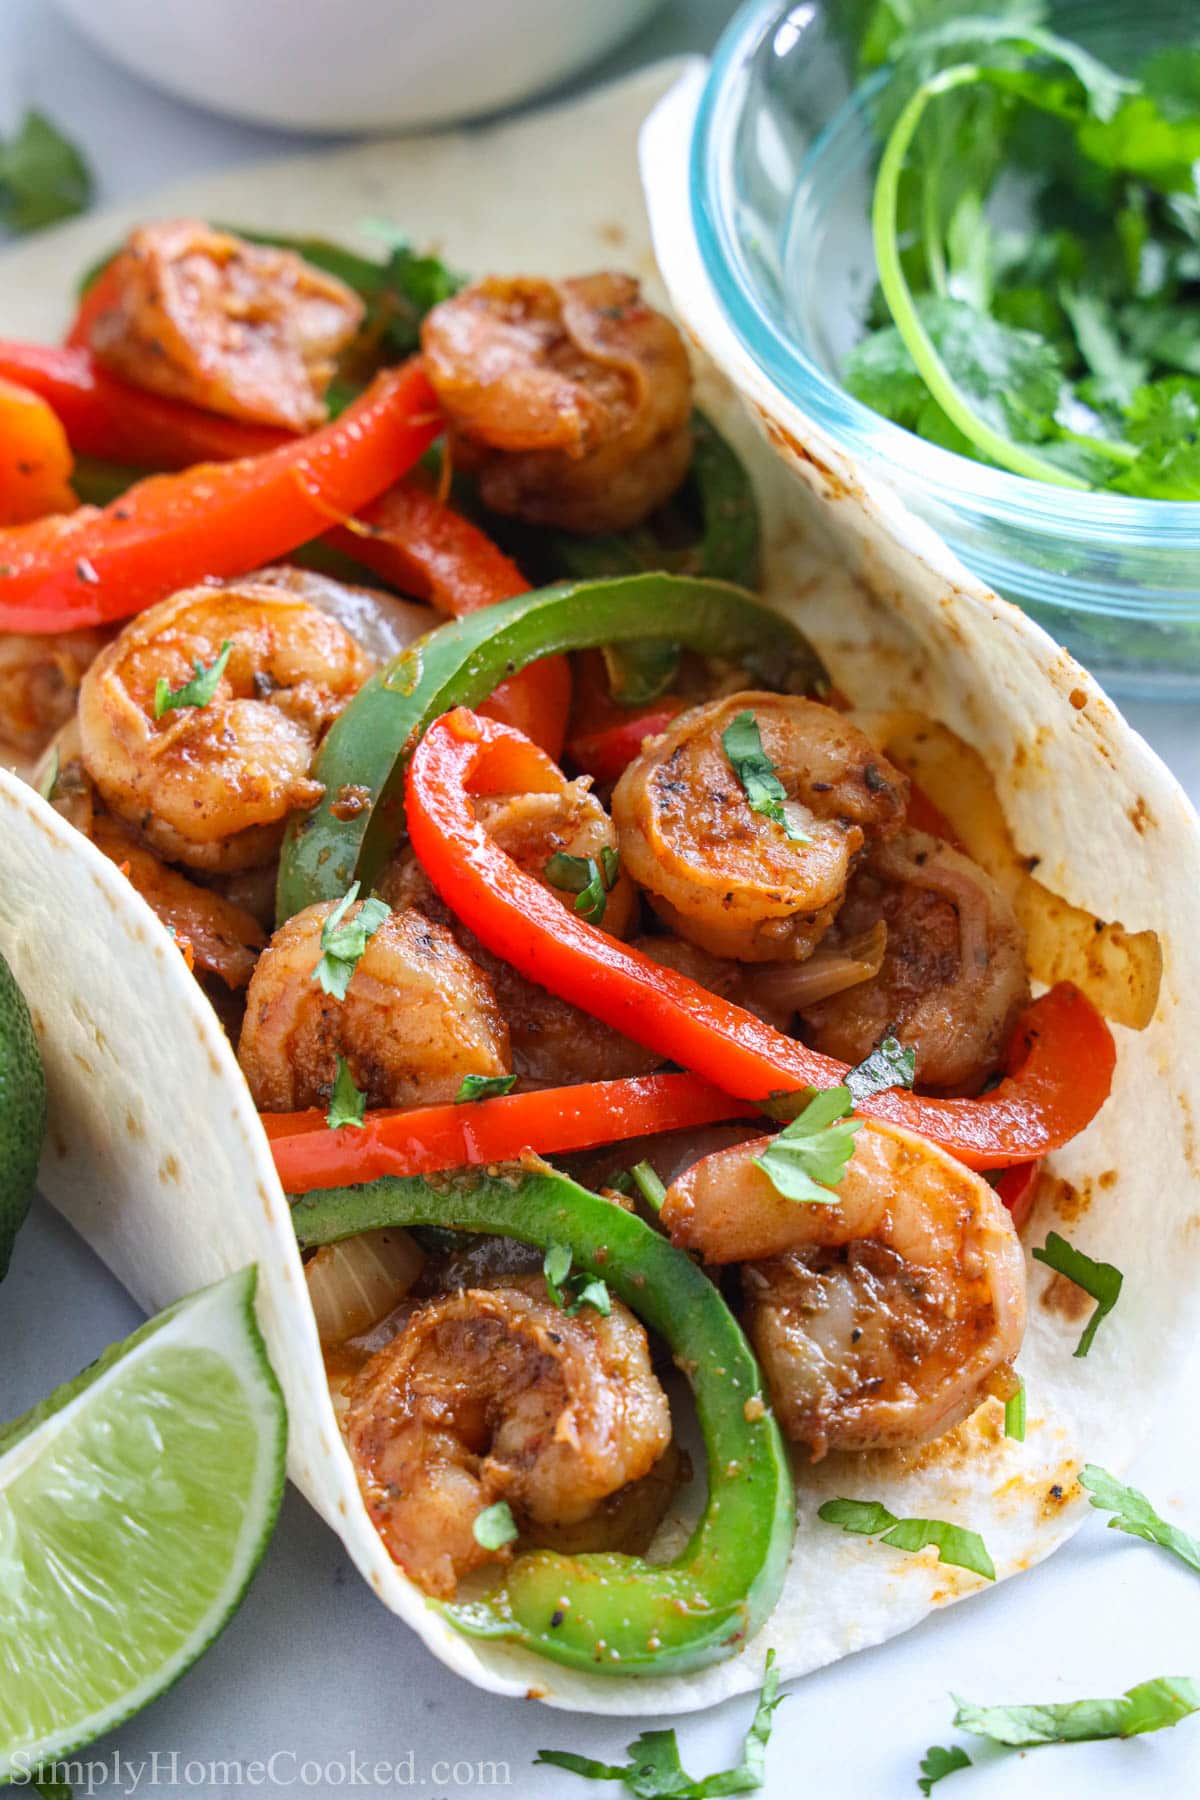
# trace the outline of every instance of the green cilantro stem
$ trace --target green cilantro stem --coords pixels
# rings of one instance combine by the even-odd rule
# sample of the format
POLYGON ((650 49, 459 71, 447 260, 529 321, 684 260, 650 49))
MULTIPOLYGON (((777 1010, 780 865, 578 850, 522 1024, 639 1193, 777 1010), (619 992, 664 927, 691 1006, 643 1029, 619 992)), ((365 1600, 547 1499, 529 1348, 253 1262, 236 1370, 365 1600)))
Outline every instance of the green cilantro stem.
POLYGON ((989 79, 987 70, 974 63, 960 63, 942 71, 919 86, 904 107, 886 142, 875 186, 872 213, 874 244, 881 288, 898 331, 930 393, 950 420, 986 455, 1011 473, 1086 492, 1089 483, 1011 441, 982 420, 966 401, 921 322, 903 267, 899 241, 898 218, 900 180, 916 131, 931 101, 947 92, 989 79))

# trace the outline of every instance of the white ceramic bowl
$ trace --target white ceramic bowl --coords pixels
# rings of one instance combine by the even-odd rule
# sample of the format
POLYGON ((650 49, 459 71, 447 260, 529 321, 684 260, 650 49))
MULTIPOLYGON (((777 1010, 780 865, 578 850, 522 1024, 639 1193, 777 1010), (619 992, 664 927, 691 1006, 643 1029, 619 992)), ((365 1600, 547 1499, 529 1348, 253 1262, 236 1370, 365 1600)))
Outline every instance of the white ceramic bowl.
POLYGON ((341 133, 403 129, 471 118, 514 103, 576 72, 614 46, 655 10, 660 0, 312 0, 57 0, 60 7, 82 33, 113 59, 177 96, 227 115, 268 125, 341 133))

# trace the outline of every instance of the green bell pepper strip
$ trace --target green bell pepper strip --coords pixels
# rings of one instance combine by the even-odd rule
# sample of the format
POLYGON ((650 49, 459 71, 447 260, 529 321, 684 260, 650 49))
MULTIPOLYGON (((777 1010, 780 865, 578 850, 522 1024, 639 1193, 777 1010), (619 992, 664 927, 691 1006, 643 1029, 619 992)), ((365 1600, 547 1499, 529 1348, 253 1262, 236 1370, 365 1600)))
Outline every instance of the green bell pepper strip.
POLYGON ((511 1641, 570 1668, 604 1674, 679 1674, 730 1656, 762 1625, 779 1597, 794 1536, 794 1487, 790 1460, 778 1426, 763 1402, 761 1373, 741 1329, 713 1284, 689 1258, 636 1216, 594 1195, 552 1169, 515 1166, 501 1173, 465 1172, 437 1182, 420 1178, 384 1178, 363 1186, 311 1193, 293 1202, 293 1222, 301 1248, 315 1248, 377 1227, 446 1226, 465 1231, 501 1234, 547 1250, 553 1242, 569 1245, 575 1268, 601 1280, 666 1341, 691 1385, 709 1464, 706 1507, 686 1546, 672 1562, 654 1566, 637 1556, 611 1552, 568 1555, 538 1548, 516 1557, 498 1588, 480 1601, 434 1603, 462 1633, 511 1641))
POLYGON ((366 683, 331 727, 316 757, 313 773, 326 789, 321 803, 289 824, 280 862, 276 914, 281 923, 309 904, 343 896, 355 876, 370 885, 403 835, 403 775, 408 758, 432 720, 456 706, 476 707, 514 672, 547 655, 669 635, 692 650, 743 666, 766 687, 815 694, 828 692, 829 677, 814 649, 792 624, 751 595, 725 583, 658 573, 581 583, 566 583, 520 595, 447 623, 403 651, 366 683))

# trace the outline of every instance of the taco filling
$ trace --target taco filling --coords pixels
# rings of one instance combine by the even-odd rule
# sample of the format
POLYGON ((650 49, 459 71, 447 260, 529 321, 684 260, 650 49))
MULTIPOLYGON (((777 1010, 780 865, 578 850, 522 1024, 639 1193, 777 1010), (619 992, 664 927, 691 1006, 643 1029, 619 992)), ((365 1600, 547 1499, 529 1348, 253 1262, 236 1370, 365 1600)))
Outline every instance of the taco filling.
POLYGON ((342 1432, 369 1514, 394 1562, 458 1626, 600 1673, 673 1673, 731 1654, 770 1616, 810 1464, 834 1453, 910 1452, 1015 1395, 1027 1300, 1020 1230, 1036 1192, 1037 1161, 1084 1131, 1107 1097, 1117 1054, 1105 1017, 1137 1027, 1154 1012, 1158 946, 1064 906, 1016 856, 984 764, 934 719, 862 711, 798 628, 757 596, 760 547, 754 489, 735 452, 696 408, 683 337, 623 273, 487 278, 466 287, 428 258, 375 264, 323 243, 257 243, 193 220, 145 226, 95 275, 63 352, 0 345, 0 370, 63 412, 79 491, 107 502, 9 517, 0 530, 0 732, 52 803, 122 871, 168 927, 231 1037, 290 1197, 342 1432))

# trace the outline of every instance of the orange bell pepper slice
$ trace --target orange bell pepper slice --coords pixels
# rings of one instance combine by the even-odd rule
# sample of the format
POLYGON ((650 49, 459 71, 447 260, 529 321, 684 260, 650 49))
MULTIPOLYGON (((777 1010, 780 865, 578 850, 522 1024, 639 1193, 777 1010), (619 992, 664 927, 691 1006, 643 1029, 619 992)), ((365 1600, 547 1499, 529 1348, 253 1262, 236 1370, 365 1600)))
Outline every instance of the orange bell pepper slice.
MULTIPOLYGON (((525 764, 528 788, 548 779, 546 757, 510 729, 460 708, 435 721, 416 748, 407 773, 407 823, 414 852, 443 899, 484 944, 523 974, 617 1030, 740 1098, 762 1100, 777 1092, 840 1085, 849 1068, 800 1043, 671 969, 664 968, 581 919, 514 863, 475 819, 470 794, 488 781, 488 764, 497 753, 505 759, 507 781, 517 761, 525 764)), ((976 1168, 1002 1167, 1039 1156, 1069 1141, 1091 1121, 1109 1092, 1115 1060, 1114 1042, 1101 1016, 1079 990, 1063 982, 1029 1006, 1015 1032, 1006 1075, 994 1090, 976 1099, 940 1099, 896 1088, 865 1099, 858 1111, 921 1134, 976 1168)))
POLYGON ((73 510, 77 503, 70 486, 73 459, 63 426, 47 403, 27 388, 0 379, 0 525, 21 524, 48 514, 73 510))
MULTIPOLYGON (((416 481, 412 480, 395 487, 360 511, 357 522, 330 532, 328 541, 403 591, 455 618, 529 590, 520 569, 480 529, 416 481)), ((555 655, 527 667, 502 684, 479 710, 520 730, 556 760, 561 756, 571 698, 570 666, 565 657, 555 655)))
POLYGON ((0 631, 55 632, 124 618, 205 577, 231 577, 270 561, 325 531, 330 517, 353 513, 409 470, 443 429, 436 400, 418 361, 379 374, 365 393, 333 423, 262 455, 148 478, 101 511, 81 506, 73 515, 0 530, 0 631))
POLYGON ((372 1181, 383 1176, 422 1175, 475 1164, 515 1161, 529 1149, 543 1155, 577 1151, 632 1138, 754 1115, 755 1109, 692 1075, 669 1072, 406 1110, 367 1112, 363 1126, 329 1130, 320 1111, 261 1115, 284 1191, 295 1193, 372 1181))

